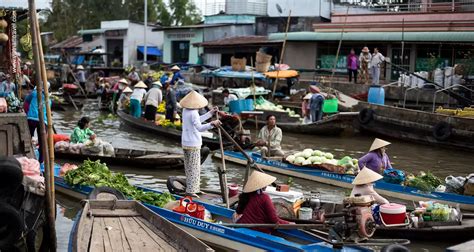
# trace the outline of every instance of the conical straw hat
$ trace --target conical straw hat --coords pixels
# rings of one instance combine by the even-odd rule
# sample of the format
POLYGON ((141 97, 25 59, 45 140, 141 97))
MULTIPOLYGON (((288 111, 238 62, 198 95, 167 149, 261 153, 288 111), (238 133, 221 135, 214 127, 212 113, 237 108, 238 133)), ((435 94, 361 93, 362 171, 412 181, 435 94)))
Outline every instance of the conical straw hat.
POLYGON ((364 167, 355 178, 352 183, 354 185, 361 185, 365 184, 372 183, 379 180, 383 178, 383 176, 377 173, 366 167, 364 167))
POLYGON ((147 88, 147 86, 144 82, 140 81, 133 87, 136 88, 147 88))
POLYGON ((170 69, 173 70, 179 70, 177 71, 181 70, 177 65, 175 65, 170 69))
POLYGON ((379 149, 386 146, 390 145, 391 143, 378 138, 376 138, 372 144, 369 150, 369 152, 372 151, 379 149))
POLYGON ((118 81, 118 82, 126 85, 129 85, 128 81, 125 79, 123 78, 118 81))
POLYGON ((253 171, 249 177, 248 180, 243 189, 243 192, 246 193, 252 192, 263 188, 273 183, 276 179, 276 177, 257 171, 253 171))
POLYGON ((131 93, 134 91, 128 87, 126 87, 123 91, 123 93, 131 93))
POLYGON ((162 83, 160 81, 156 81, 152 83, 152 85, 156 85, 160 87, 162 87, 162 83))
POLYGON ((307 99, 311 99, 312 95, 313 94, 309 93, 302 99, 306 100, 307 99))
POLYGON ((179 103, 181 106, 181 107, 189 109, 199 109, 204 107, 208 105, 208 102, 206 98, 197 92, 193 90, 184 97, 179 103))

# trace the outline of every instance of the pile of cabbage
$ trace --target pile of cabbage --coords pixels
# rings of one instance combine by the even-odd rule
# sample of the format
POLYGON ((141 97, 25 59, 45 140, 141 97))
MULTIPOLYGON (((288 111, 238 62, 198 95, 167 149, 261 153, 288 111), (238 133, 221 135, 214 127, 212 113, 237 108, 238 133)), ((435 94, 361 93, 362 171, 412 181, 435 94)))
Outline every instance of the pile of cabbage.
POLYGON ((282 105, 276 105, 273 103, 267 100, 262 97, 259 97, 256 102, 256 104, 255 108, 258 110, 274 111, 279 112, 287 112, 290 117, 300 117, 300 115, 296 114, 295 111, 292 110, 288 108, 284 109, 282 105))
POLYGON ((346 174, 354 174, 357 169, 358 161, 357 159, 354 159, 348 156, 346 156, 341 159, 335 159, 333 154, 328 152, 324 152, 319 150, 306 149, 301 152, 298 152, 288 156, 286 159, 286 161, 292 164, 300 166, 308 166, 324 164, 329 164, 344 167, 346 174))

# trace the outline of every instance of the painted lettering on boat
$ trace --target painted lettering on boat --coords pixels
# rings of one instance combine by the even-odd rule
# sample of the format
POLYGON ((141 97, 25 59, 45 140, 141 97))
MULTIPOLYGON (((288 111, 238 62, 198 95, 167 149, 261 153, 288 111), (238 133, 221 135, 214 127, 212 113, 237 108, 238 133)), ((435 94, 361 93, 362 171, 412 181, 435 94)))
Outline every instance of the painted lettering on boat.
POLYGON ((214 225, 210 223, 203 221, 191 217, 185 216, 180 217, 181 221, 192 225, 198 227, 212 231, 224 234, 225 233, 225 229, 214 225))
POLYGON ((340 174, 328 172, 323 172, 322 171, 321 176, 333 179, 336 179, 341 180, 345 182, 351 183, 353 179, 351 178, 353 177, 344 176, 340 174))

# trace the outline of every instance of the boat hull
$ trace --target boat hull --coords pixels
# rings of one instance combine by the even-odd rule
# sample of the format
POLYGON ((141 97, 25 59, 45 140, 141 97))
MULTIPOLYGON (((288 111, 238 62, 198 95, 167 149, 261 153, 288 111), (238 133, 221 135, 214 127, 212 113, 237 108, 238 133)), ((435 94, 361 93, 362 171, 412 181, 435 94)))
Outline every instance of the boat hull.
MULTIPOLYGON (((326 184, 349 189, 353 188, 352 182, 354 178, 354 176, 329 172, 312 168, 301 167, 277 161, 264 159, 259 155, 254 152, 251 156, 259 167, 264 170, 277 173, 299 178, 326 184)), ((434 200, 440 203, 452 205, 459 204, 460 208, 464 210, 474 211, 474 197, 454 194, 450 193, 440 193, 436 192, 428 193, 419 192, 417 189, 396 184, 391 184, 383 181, 379 181, 375 185, 378 193, 384 195, 405 200, 416 201, 434 200)), ((227 161, 243 165, 247 165, 247 161, 241 153, 230 151, 225 151, 224 154, 227 161)), ((213 154, 216 158, 220 158, 220 153, 213 154)))

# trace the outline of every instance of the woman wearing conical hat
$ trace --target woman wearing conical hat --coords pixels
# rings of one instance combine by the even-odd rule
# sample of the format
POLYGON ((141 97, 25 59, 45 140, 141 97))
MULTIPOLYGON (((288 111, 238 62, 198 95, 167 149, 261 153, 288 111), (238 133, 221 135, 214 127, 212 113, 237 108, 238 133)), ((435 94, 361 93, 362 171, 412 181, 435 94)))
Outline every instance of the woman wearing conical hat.
POLYGON ((360 158, 358 164, 360 169, 366 167, 382 175, 384 169, 392 168, 391 163, 387 154, 386 153, 386 147, 392 143, 376 138, 372 144, 367 154, 360 158))
POLYGON ((383 178, 381 175, 365 167, 364 167, 355 178, 352 183, 354 186, 351 193, 351 197, 360 196, 372 196, 377 204, 387 204, 390 202, 381 196, 374 190, 373 183, 383 178))
MULTIPOLYGON (((236 223, 249 224, 288 224, 290 223, 279 218, 276 212, 276 210, 269 195, 264 192, 265 188, 276 180, 276 178, 270 175, 257 171, 253 171, 249 177, 243 189, 242 193, 239 197, 239 201, 237 209, 233 219, 237 219, 236 223)), ((271 233, 273 229, 269 228, 254 228, 255 230, 267 233, 271 233)))
POLYGON ((200 151, 202 144, 202 137, 200 132, 204 132, 220 125, 220 121, 216 120, 209 123, 203 124, 202 123, 211 118, 214 113, 218 112, 217 106, 202 116, 199 115, 198 110, 207 106, 209 101, 201 95, 193 90, 182 99, 179 103, 183 109, 182 116, 182 146, 184 154, 184 162, 186 178, 186 194, 193 197, 197 197, 200 193, 200 172, 201 168, 200 155, 200 151))

